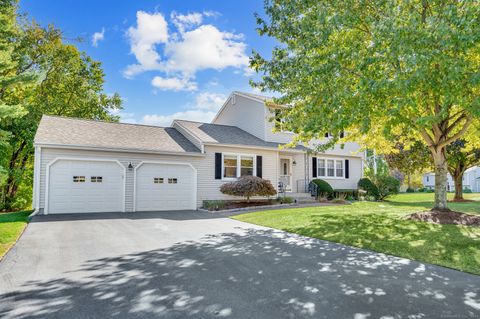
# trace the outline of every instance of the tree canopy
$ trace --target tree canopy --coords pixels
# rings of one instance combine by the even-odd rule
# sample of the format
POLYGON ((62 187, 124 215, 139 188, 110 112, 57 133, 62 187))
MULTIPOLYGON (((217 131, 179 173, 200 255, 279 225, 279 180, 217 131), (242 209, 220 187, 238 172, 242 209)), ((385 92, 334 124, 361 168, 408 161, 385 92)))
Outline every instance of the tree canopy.
POLYGON ((112 111, 121 107, 121 100, 118 94, 108 95, 103 92, 104 74, 100 63, 91 59, 88 55, 78 50, 75 45, 65 42, 61 31, 53 26, 44 27, 17 17, 15 2, 4 1, 5 6, 1 10, 18 31, 12 34, 13 49, 9 49, 6 60, 9 60, 8 74, 1 73, 1 66, 7 63, 0 63, 0 102, 9 107, 21 110, 17 115, 0 117, 0 129, 4 134, 4 142, 0 144, 0 167, 3 167, 4 174, 3 183, 0 183, 0 209, 23 208, 30 204, 32 182, 33 162, 33 139, 42 114, 117 121, 119 117, 112 115, 112 111), (26 79, 34 79, 27 83, 26 79))
POLYGON ((370 147, 392 148, 398 142, 407 146, 418 140, 428 146, 435 166, 436 177, 435 209, 447 210, 445 185, 447 173, 445 150, 447 145, 462 137, 480 115, 480 19, 480 3, 473 1, 417 0, 349 0, 343 1, 265 0, 266 17, 257 15, 258 31, 262 35, 274 38, 281 43, 273 49, 271 58, 265 58, 255 51, 251 58, 251 67, 262 75, 259 81, 251 83, 257 88, 282 93, 275 103, 292 106, 284 112, 284 125, 297 136, 294 142, 321 138, 325 132, 332 132, 334 137, 323 147, 329 147, 340 140, 361 140, 370 147), (339 137, 341 131, 350 132, 343 139, 339 137))

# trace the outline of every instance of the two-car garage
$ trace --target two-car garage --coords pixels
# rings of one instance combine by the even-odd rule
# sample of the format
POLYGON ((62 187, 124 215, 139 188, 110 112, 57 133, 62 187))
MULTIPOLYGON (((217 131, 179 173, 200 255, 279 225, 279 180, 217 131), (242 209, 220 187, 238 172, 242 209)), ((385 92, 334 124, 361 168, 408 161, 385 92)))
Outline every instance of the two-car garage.
POLYGON ((60 213, 81 213, 104 212, 184 210, 196 208, 196 170, 192 165, 183 163, 155 162, 141 161, 133 169, 118 160, 95 159, 57 158, 47 165, 47 172, 45 213, 53 214, 60 213), (133 199, 132 208, 126 207, 126 198, 133 199))

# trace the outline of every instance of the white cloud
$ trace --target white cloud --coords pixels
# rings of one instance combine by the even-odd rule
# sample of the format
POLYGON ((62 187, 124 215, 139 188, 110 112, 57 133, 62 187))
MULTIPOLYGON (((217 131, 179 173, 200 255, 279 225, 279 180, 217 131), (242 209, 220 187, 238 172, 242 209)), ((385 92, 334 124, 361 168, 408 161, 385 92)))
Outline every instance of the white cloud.
POLYGON ((213 118, 217 112, 197 110, 188 110, 186 111, 182 111, 167 115, 159 115, 155 114, 145 115, 141 121, 145 124, 163 126, 169 126, 174 119, 179 119, 196 121, 201 122, 210 122, 213 118))
POLYGON ((151 114, 145 115, 142 119, 142 123, 152 125, 166 126, 170 125, 173 120, 178 119, 189 120, 208 123, 212 121, 217 112, 223 104, 226 98, 225 94, 208 92, 203 92, 196 95, 194 104, 190 105, 189 109, 182 111, 164 115, 162 114, 151 114))
POLYGON ((178 12, 173 11, 171 14, 171 19, 173 23, 182 34, 185 30, 195 26, 201 24, 203 19, 203 15, 202 14, 197 12, 191 13, 185 15, 181 14, 176 13, 178 12))
POLYGON ((222 70, 228 67, 232 67, 244 70, 248 64, 248 57, 245 52, 247 45, 243 42, 244 36, 240 34, 223 31, 210 24, 202 24, 205 17, 215 17, 219 13, 211 12, 180 14, 176 12, 171 13, 171 20, 179 33, 169 33, 167 22, 161 13, 147 13, 140 10, 137 14, 137 26, 129 28, 127 35, 131 48, 131 52, 136 56, 137 64, 129 65, 123 73, 127 78, 146 71, 159 71, 163 74, 152 79, 152 85, 163 90, 171 89, 176 91, 196 89, 195 77, 198 71, 209 69, 222 70), (164 44, 162 55, 157 45, 159 44, 164 44))
POLYGON ((161 90, 186 91, 193 91, 197 90, 197 85, 195 82, 191 82, 188 78, 178 78, 174 77, 170 78, 164 78, 160 76, 155 76, 151 82, 152 86, 161 90))
POLYGON ((156 49, 156 44, 166 43, 168 40, 168 26, 164 16, 160 13, 155 13, 151 14, 141 11, 137 11, 137 27, 130 27, 127 32, 127 35, 130 42, 131 51, 135 56, 138 63, 139 64, 129 65, 124 72, 125 77, 131 77, 144 71, 159 69, 160 67, 160 56, 156 49))
POLYGON ((208 92, 204 92, 199 94, 196 96, 196 103, 195 108, 201 110, 203 110, 218 111, 225 101, 227 97, 223 94, 214 93, 208 92))
POLYGON ((103 27, 101 32, 95 32, 92 36, 92 46, 97 47, 99 41, 103 41, 104 39, 105 31, 105 27, 104 29, 103 27))

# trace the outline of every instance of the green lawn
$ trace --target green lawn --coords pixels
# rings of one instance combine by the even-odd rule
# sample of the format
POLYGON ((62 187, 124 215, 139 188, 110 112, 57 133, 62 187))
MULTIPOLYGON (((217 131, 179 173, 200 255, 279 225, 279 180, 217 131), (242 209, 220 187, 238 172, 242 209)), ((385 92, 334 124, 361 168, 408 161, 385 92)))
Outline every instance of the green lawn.
MULTIPOLYGON (((356 202, 350 205, 284 209, 250 213, 234 216, 237 220, 278 229, 311 237, 323 239, 425 262, 445 266, 480 275, 480 228, 451 225, 440 225, 404 220, 404 216, 413 212, 425 210, 432 207, 433 193, 416 193, 414 194, 401 194, 393 197, 387 202, 356 202)), ((463 203, 451 203, 450 207, 455 210, 469 213, 480 214, 480 194, 466 194, 465 198, 475 200, 475 202, 463 203)))
POLYGON ((17 240, 20 235, 27 224, 27 219, 31 212, 32 211, 20 211, 22 212, 6 213, 0 213, 0 258, 4 257, 3 256, 8 250, 17 240))

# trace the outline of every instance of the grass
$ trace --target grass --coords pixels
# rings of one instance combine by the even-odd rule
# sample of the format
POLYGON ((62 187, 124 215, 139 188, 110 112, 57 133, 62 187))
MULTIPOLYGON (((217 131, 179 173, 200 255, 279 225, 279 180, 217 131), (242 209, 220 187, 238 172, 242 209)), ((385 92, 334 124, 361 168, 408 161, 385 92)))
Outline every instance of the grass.
POLYGON ((5 213, 0 213, 0 259, 4 256, 9 249, 13 246, 26 226, 28 217, 31 213, 31 211, 19 211, 21 212, 5 213))
MULTIPOLYGON (((433 206, 433 193, 414 193, 412 194, 400 194, 390 198, 388 202, 356 202, 351 205, 298 208, 264 211, 239 215, 232 217, 238 220, 259 225, 275 228, 302 235, 326 240, 420 261, 444 266, 480 275, 480 228, 451 225, 437 225, 428 223, 405 220, 403 217, 411 213, 428 209, 433 206)), ((480 194, 465 194, 466 199, 476 200, 475 202, 459 203, 450 203, 450 209, 475 214, 480 214, 480 194)))

